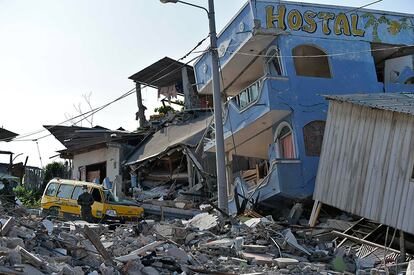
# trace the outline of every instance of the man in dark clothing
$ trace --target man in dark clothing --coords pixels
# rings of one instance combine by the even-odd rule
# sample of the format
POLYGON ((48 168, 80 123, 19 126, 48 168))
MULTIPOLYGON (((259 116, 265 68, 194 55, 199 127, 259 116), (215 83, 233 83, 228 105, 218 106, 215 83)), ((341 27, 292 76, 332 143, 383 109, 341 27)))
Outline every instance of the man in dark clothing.
POLYGON ((84 185, 83 188, 83 192, 78 198, 77 202, 78 204, 81 208, 81 218, 86 221, 89 222, 94 222, 94 218, 92 215, 92 206, 94 202, 94 200, 92 196, 88 191, 88 189, 86 185, 84 185))
POLYGON ((3 182, 3 189, 0 190, 0 199, 3 206, 7 208, 14 208, 16 203, 15 196, 15 194, 12 187, 10 183, 7 179, 4 179, 3 182))

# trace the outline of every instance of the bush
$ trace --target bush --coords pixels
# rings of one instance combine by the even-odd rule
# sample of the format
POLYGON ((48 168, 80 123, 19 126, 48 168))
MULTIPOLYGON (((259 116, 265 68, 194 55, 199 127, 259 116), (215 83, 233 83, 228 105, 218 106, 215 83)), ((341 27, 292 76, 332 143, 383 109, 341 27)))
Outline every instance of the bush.
POLYGON ((29 190, 27 189, 23 186, 20 185, 13 189, 15 193, 17 198, 22 202, 25 207, 30 208, 39 208, 40 206, 40 202, 42 194, 41 190, 29 190))

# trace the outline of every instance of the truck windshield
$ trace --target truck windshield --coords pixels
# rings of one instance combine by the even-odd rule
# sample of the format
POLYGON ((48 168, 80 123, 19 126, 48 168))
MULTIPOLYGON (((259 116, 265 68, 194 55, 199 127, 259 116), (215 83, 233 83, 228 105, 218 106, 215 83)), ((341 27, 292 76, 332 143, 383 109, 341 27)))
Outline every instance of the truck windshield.
POLYGON ((107 202, 119 202, 119 200, 115 198, 110 190, 104 190, 104 194, 107 202))

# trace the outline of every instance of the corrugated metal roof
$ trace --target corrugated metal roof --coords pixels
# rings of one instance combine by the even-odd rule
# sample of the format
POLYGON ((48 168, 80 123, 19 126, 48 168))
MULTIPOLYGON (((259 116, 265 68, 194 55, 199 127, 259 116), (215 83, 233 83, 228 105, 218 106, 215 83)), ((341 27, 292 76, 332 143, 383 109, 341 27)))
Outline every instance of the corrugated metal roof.
POLYGON ((158 88, 170 86, 182 81, 182 74, 181 69, 183 66, 187 66, 189 79, 190 83, 195 83, 194 68, 190 66, 168 57, 165 57, 129 77, 130 79, 143 84, 150 85, 151 87, 158 88))
POLYGON ((142 139, 143 135, 139 133, 114 130, 110 130, 99 126, 92 127, 94 128, 75 126, 49 125, 44 125, 44 129, 45 128, 71 152, 84 149, 100 144, 104 144, 108 142, 122 142, 129 139, 136 140, 136 144, 142 139))
POLYGON ((369 94, 358 94, 336 95, 326 95, 325 98, 332 100, 347 102, 354 104, 380 109, 409 114, 414 116, 414 93, 373 93, 369 94))
POLYGON ((11 140, 15 137, 19 135, 15 133, 6 129, 2 128, 0 128, 0 141, 7 141, 7 142, 11 140))

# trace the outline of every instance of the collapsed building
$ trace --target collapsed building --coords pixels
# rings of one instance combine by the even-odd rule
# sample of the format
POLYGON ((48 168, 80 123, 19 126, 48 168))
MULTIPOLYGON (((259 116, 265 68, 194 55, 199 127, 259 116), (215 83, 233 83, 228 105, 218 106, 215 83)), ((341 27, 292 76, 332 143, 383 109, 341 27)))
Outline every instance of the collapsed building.
MULTIPOLYGON (((347 94, 360 92, 377 94, 414 91, 413 78, 414 35, 412 15, 380 11, 333 6, 277 1, 253 1, 246 3, 218 36, 218 51, 221 72, 222 92, 228 99, 225 105, 224 136, 230 211, 235 214, 239 200, 248 200, 248 206, 257 203, 263 206, 276 206, 278 201, 287 199, 292 201, 310 198, 313 193, 325 128, 328 105, 321 94, 347 94), (238 159, 241 155, 249 160, 249 166, 243 168, 238 159)), ((212 64, 211 52, 207 52, 194 63, 197 87, 199 95, 212 94, 212 64)), ((215 141, 205 141, 204 151, 215 152, 215 141)))
POLYGON ((106 177, 111 182, 116 182, 118 187, 117 193, 124 193, 126 181, 129 179, 129 173, 125 174, 122 164, 126 157, 132 150, 143 138, 144 134, 140 132, 130 132, 126 131, 121 128, 117 130, 111 130, 99 126, 91 127, 48 125, 43 126, 63 144, 67 148, 58 152, 61 158, 69 160, 72 173, 70 178, 85 181, 102 183, 106 177))

